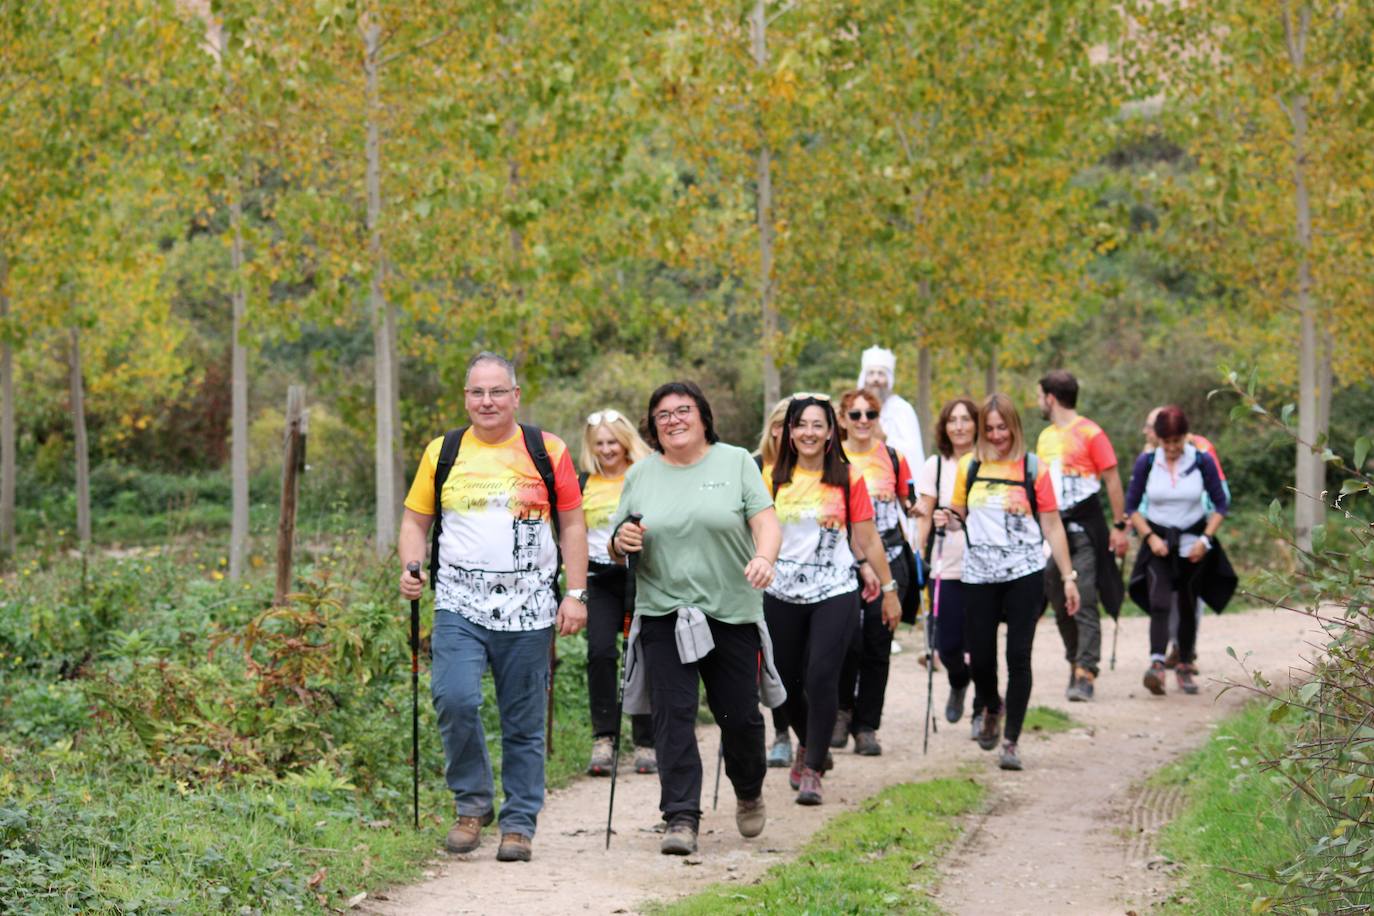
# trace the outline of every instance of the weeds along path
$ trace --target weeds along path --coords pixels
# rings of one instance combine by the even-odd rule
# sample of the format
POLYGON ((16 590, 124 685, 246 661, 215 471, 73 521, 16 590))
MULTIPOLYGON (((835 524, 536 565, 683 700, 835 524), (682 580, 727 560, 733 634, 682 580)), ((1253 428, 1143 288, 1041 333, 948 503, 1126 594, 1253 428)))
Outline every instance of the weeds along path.
MULTIPOLYGON (((1037 636, 1033 701, 1069 711, 1078 727, 1049 741, 1027 744, 1027 771, 983 780, 990 790, 989 805, 946 860, 937 902, 953 914, 1117 914, 1146 911, 1174 890, 1171 872, 1153 853, 1156 832, 1180 811, 1185 799, 1178 788, 1144 785, 1149 774, 1203 743, 1223 717, 1239 709, 1251 695, 1240 689, 1221 694, 1221 679, 1249 682, 1237 661, 1225 654, 1230 645, 1252 670, 1259 667, 1276 685, 1284 683, 1321 635, 1306 618, 1283 610, 1206 615, 1199 639, 1200 695, 1185 697, 1171 680, 1166 697, 1152 697, 1140 682, 1147 663, 1148 619, 1131 617, 1122 621, 1117 671, 1103 671, 1095 702, 1069 704, 1062 699, 1067 666, 1047 650, 1059 644, 1052 623, 1043 622, 1037 636)), ((1109 652, 1110 626, 1108 622, 1104 649, 1109 652)))
MULTIPOLYGON (((991 808, 970 823, 963 843, 951 854, 939 895, 940 906, 954 913, 1123 913, 1128 901, 1150 900, 1167 886, 1167 876, 1148 868, 1148 836, 1161 819, 1132 788, 1144 776, 1208 736, 1210 725, 1244 701, 1235 690, 1216 702, 1217 686, 1208 678, 1240 674, 1224 647, 1254 651, 1250 661, 1273 673, 1299 659, 1305 621, 1284 611, 1208 616, 1201 631, 1203 695, 1148 697, 1139 680, 1146 663, 1147 620, 1135 617, 1123 620, 1117 672, 1103 671, 1096 703, 1069 705, 1062 696, 1068 670, 1052 617, 1045 616, 1037 634, 1033 702, 1070 712, 1078 727, 1053 737, 1027 733, 1021 738, 1025 772, 1004 774, 969 738, 968 717, 931 735, 929 755, 921 752, 926 683, 910 630, 902 628, 904 652, 894 657, 879 758, 859 758, 849 749, 836 752, 836 769, 825 779, 825 804, 817 809, 797 806, 782 769, 770 770, 765 785, 769 824, 761 837, 746 841, 735 831, 733 793, 723 779, 719 810, 710 810, 717 732, 709 726, 698 731, 706 771, 700 852, 685 859, 658 854, 658 780, 623 767, 617 785, 615 832, 609 852, 603 848, 609 780, 584 778, 548 796, 530 864, 496 863, 496 827, 485 830, 481 849, 469 856, 451 857, 438 850, 425 883, 374 893, 362 906, 368 912, 406 916, 433 914, 635 913, 651 902, 681 898, 716 882, 752 882, 772 865, 790 860, 826 819, 852 808, 887 785, 971 770, 991 790, 991 808)), ((941 670, 936 676, 935 704, 942 711, 949 691, 941 670)))

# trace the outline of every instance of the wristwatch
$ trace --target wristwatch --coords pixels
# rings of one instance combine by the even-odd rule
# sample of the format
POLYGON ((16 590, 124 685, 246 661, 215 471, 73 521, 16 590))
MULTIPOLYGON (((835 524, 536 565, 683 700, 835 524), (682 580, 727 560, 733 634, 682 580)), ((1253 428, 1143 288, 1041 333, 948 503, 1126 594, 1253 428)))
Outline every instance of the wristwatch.
POLYGON ((880 591, 884 593, 891 593, 897 591, 898 586, 896 580, 893 579, 880 586, 880 591))
POLYGON ((1076 583, 1079 577, 1078 569, 1071 569, 1070 574, 1064 577, 1061 572, 1061 577, 1066 581, 1076 583))
POLYGON ((1213 545, 1210 537, 1204 534, 1199 537, 1198 539, 1204 546, 1207 551, 1211 550, 1213 545))
POLYGON ((587 589, 582 588, 580 589, 570 589, 566 591, 565 595, 586 605, 588 600, 587 597, 587 589))

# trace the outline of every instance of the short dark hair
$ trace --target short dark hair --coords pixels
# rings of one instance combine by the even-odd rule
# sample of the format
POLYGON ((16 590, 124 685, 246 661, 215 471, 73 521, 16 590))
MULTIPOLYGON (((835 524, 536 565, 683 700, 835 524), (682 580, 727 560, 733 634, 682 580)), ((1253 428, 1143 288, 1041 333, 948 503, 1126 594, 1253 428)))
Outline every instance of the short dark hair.
POLYGON ((847 486, 850 477, 848 457, 840 443, 838 420, 831 401, 810 396, 793 397, 788 407, 784 422, 784 428, 772 474, 773 492, 775 496, 780 487, 791 482, 798 455, 791 439, 790 432, 799 421, 804 410, 811 406, 819 406, 823 411, 831 431, 823 456, 821 482, 835 486, 847 486))
POLYGON ((1075 410, 1079 387, 1078 382, 1074 375, 1066 370, 1056 369, 1045 374, 1039 381, 1039 385, 1044 394, 1054 396, 1061 406, 1075 410))
POLYGON ((1186 415, 1182 409, 1176 405, 1168 405, 1159 409, 1154 421, 1154 430, 1156 435, 1160 440, 1188 435, 1189 425, 1186 415))
POLYGON ((979 428, 979 409, 975 402, 967 397, 959 397, 950 400, 942 408, 937 421, 935 433, 936 448, 940 455, 948 459, 954 456, 954 446, 948 435, 947 425, 954 409, 963 404, 973 422, 975 431, 975 445, 977 441, 977 432, 979 428))
POLYGON ((653 415, 659 403, 668 396, 673 395, 687 396, 693 400, 702 419, 707 443, 714 444, 720 441, 715 431, 713 416, 709 403, 700 388, 693 381, 680 380, 663 384, 653 391, 649 399, 647 411, 641 426, 641 434, 649 446, 654 450, 661 453, 663 449, 658 437, 653 415))

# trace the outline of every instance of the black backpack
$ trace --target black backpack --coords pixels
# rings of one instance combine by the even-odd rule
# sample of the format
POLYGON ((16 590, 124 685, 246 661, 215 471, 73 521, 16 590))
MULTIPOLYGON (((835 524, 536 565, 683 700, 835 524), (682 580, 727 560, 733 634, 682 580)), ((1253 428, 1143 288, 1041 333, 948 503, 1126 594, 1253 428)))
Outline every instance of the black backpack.
MULTIPOLYGON (((521 423, 520 427, 523 434, 524 444, 546 489, 557 557, 554 578, 555 602, 561 599, 557 572, 561 567, 560 529, 554 469, 539 427, 521 423)), ((431 587, 437 590, 437 575, 439 568, 439 542, 442 525, 442 489, 456 461, 463 437, 469 427, 465 426, 445 433, 435 473, 435 516, 431 536, 429 567, 431 587)))
MULTIPOLYGON (((985 483, 998 483, 1010 486, 1022 486, 1026 490, 1032 520, 1039 524, 1038 515, 1038 503, 1035 491, 1035 476, 1038 472, 1038 457, 1027 451, 1023 457, 1023 481, 1016 481, 999 478, 982 478, 985 483)), ((974 458, 970 463, 966 477, 965 496, 965 506, 967 506, 967 500, 978 474, 981 463, 980 459, 974 458)))

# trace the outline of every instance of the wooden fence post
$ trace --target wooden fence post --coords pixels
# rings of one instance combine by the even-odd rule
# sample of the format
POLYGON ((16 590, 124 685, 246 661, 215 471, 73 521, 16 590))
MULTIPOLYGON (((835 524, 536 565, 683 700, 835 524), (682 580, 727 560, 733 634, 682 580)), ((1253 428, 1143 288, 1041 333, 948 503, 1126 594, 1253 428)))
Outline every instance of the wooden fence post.
POLYGON ((288 391, 282 474, 282 484, 277 544, 275 606, 284 605, 291 587, 294 537, 300 476, 305 470, 306 437, 308 426, 308 412, 305 407, 305 392, 302 386, 291 385, 288 391))

